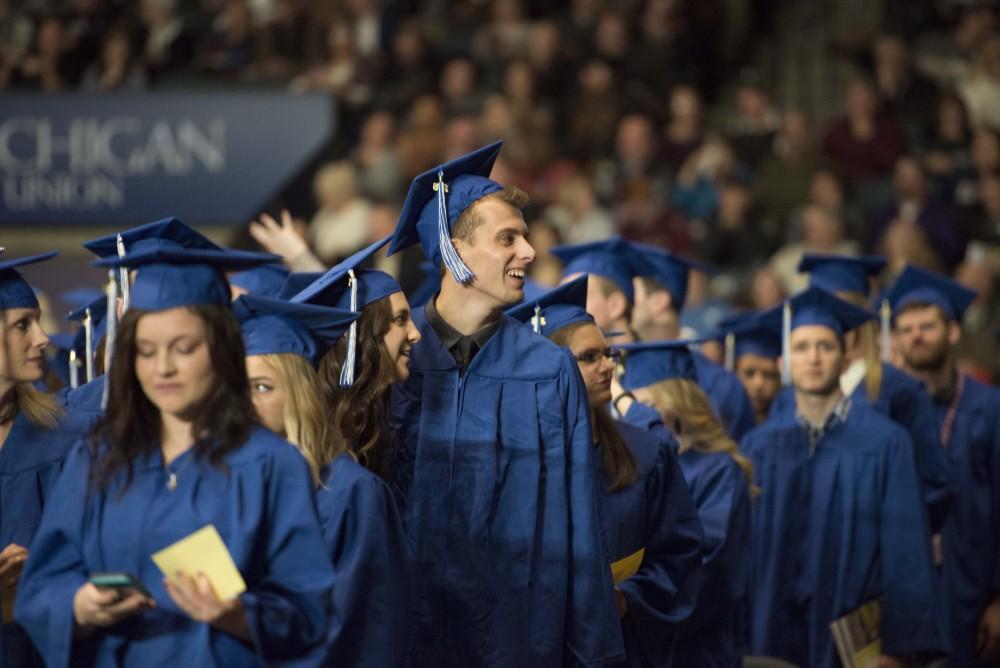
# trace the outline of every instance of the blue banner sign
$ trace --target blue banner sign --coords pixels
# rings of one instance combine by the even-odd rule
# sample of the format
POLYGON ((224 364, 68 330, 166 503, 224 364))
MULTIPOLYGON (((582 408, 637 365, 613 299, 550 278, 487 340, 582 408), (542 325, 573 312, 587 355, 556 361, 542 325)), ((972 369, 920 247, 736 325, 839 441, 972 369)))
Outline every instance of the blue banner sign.
POLYGON ((0 225, 65 224, 127 226, 174 214, 192 224, 248 222, 326 144, 333 131, 333 104, 328 96, 267 93, 48 95, 4 94, 0 99, 0 225))

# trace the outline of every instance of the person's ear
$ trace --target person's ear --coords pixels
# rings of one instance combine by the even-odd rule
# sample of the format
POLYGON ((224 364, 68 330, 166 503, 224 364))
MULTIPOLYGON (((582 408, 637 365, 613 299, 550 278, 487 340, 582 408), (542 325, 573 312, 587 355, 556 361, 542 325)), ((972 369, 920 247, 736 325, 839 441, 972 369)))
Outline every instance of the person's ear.
POLYGON ((672 300, 668 292, 664 290, 658 290, 646 296, 650 303, 650 311, 654 313, 664 313, 670 308, 672 300))
POLYGON ((960 324, 957 321, 953 320, 947 324, 947 336, 949 344, 954 347, 959 343, 962 333, 960 324))
POLYGON ((628 302, 624 293, 620 290, 616 290, 606 298, 606 310, 610 321, 617 321, 626 317, 628 302))

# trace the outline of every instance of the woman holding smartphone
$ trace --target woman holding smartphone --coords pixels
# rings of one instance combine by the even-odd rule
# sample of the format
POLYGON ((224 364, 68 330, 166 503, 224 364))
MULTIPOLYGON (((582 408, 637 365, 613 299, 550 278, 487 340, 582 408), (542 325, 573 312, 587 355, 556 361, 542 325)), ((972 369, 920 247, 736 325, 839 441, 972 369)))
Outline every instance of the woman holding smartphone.
POLYGON ((258 425, 248 383, 239 326, 231 311, 229 287, 221 271, 252 266, 274 256, 217 250, 192 250, 163 244, 96 263, 137 269, 130 306, 119 327, 109 370, 107 410, 88 438, 75 446, 53 491, 24 572, 14 613, 51 667, 106 665, 242 666, 297 658, 321 641, 327 625, 333 572, 323 546, 308 466, 292 445, 258 425), (193 566, 190 572, 161 573, 150 556, 208 525, 215 527, 247 587, 245 593, 221 601, 208 577, 193 566), (90 580, 108 572, 129 574, 136 586, 122 589, 96 586, 90 580))

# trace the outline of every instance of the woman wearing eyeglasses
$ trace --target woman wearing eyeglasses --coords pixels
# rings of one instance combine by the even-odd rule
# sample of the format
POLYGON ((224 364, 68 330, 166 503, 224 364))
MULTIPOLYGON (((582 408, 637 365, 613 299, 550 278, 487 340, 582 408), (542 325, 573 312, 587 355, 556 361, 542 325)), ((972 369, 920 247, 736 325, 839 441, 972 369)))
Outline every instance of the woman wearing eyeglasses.
POLYGON ((609 553, 628 666, 671 666, 677 626, 692 612, 698 592, 701 563, 701 530, 695 509, 671 445, 648 432, 614 419, 608 409, 616 355, 586 309, 586 275, 509 311, 509 315, 526 322, 554 342, 570 349, 576 359, 588 392, 602 502, 604 535, 609 553))

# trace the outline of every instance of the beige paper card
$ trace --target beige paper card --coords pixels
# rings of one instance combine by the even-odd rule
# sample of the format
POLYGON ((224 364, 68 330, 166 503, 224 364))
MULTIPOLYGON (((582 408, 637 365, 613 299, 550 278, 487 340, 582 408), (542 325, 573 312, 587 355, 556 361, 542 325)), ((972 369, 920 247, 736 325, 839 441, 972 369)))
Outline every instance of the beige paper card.
POLYGON ((152 559, 167 579, 175 583, 178 570, 192 577, 200 571, 206 575, 220 600, 229 600, 246 591, 246 585, 229 552, 214 525, 210 524, 152 555, 152 559))

